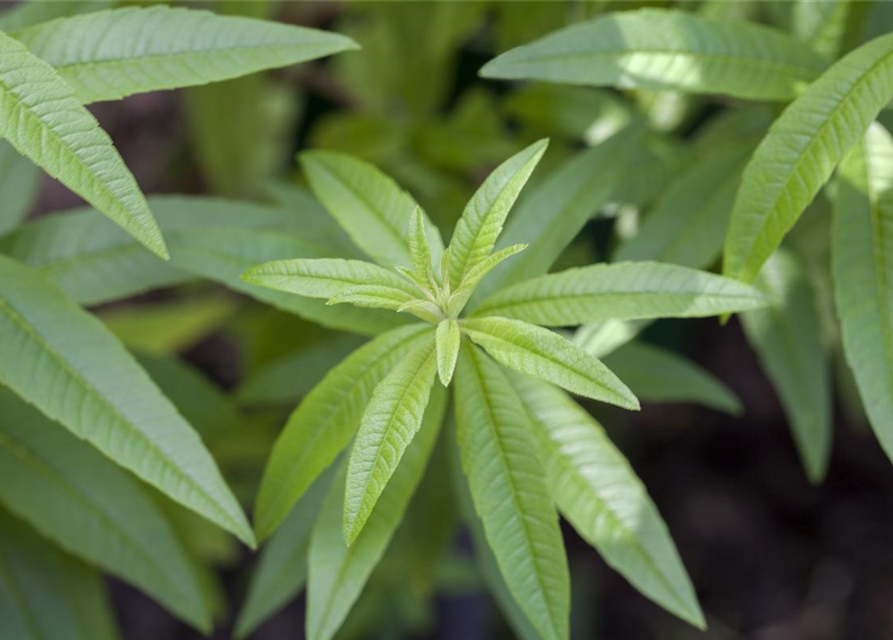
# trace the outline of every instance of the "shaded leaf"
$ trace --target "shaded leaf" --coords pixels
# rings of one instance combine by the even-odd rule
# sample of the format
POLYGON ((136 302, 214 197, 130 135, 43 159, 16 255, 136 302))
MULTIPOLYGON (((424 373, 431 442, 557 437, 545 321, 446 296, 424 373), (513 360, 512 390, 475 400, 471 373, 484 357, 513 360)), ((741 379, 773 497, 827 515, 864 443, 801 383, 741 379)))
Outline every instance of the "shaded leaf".
POLYGON ((41 173, 39 168, 27 158, 21 155, 7 141, 0 141, 0 234, 5 233, 23 222, 37 197, 41 178, 41 173))

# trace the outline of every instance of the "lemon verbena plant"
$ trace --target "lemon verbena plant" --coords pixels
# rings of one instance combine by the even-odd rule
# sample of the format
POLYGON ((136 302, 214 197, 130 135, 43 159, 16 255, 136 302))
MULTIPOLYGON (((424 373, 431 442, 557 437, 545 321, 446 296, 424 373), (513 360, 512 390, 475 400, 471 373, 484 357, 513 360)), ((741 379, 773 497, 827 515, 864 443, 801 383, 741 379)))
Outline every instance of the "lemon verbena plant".
POLYGON ((347 233, 375 262, 340 258, 278 260, 252 268, 241 277, 253 285, 326 300, 328 305, 347 305, 401 314, 405 323, 374 338, 331 370, 290 417, 269 458, 256 503, 255 524, 259 539, 269 538, 326 468, 350 445, 321 506, 310 542, 307 629, 309 638, 330 638, 336 632, 400 521, 406 504, 421 478, 445 416, 454 414, 461 469, 486 541, 506 588, 536 633, 545 638, 569 638, 569 577, 558 512, 644 593, 697 627, 705 623, 685 570, 657 512, 621 454, 608 442, 600 425, 565 392, 635 410, 640 405, 631 390, 598 359, 566 336, 559 328, 606 320, 710 316, 765 306, 767 297, 747 284, 684 267, 647 262, 592 265, 520 280, 476 298, 476 289, 499 264, 509 268, 520 251, 537 252, 538 240, 496 248, 509 211, 546 149, 547 141, 538 141, 507 160, 491 173, 467 204, 447 247, 414 200, 373 166, 337 152, 308 152, 301 159, 313 191, 347 233), (448 410, 448 388, 452 388, 453 407, 448 410))

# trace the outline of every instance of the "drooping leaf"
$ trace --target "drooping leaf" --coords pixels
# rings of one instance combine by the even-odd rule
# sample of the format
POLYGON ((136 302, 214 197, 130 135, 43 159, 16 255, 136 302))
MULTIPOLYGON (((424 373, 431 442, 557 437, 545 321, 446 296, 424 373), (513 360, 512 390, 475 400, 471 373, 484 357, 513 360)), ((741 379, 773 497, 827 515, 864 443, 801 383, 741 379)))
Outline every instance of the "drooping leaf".
POLYGON ((202 601, 196 574, 192 572, 185 552, 164 516, 138 483, 95 450, 52 423, 7 390, 0 388, 0 502, 7 509, 29 523, 43 535, 71 553, 140 588, 186 622, 205 632, 210 630, 210 614, 202 601))
POLYGON ((486 317, 462 320, 462 329, 473 341, 481 346, 498 362, 517 371, 555 384, 580 395, 617 405, 629 409, 639 409, 638 400, 622 381, 596 358, 557 333, 525 322, 497 317, 486 317))
POLYGON ((530 44, 518 47, 497 57, 482 68, 480 74, 489 78, 524 79, 595 86, 610 86, 622 89, 670 89, 693 93, 721 94, 753 100, 790 100, 804 86, 822 72, 826 63, 805 44, 775 29, 744 21, 702 17, 678 10, 649 9, 610 14, 554 32, 530 44))
POLYGON ((436 331, 436 353, 438 374, 441 382, 444 387, 448 386, 452 378, 458 357, 461 338, 459 324, 454 320, 443 320, 438 325, 436 331))
POLYGON ((262 70, 295 64, 359 47, 353 41, 342 35, 290 25, 235 16, 216 15, 207 11, 156 6, 143 8, 123 8, 55 20, 26 28, 12 34, 35 54, 57 69, 82 103, 118 99, 136 93, 196 85, 233 78, 262 70), (90 46, 70 46, 79 42, 89 42, 90 46))
POLYGON ((246 638, 261 624, 295 597, 306 584, 308 555, 311 530, 331 485, 334 475, 334 469, 330 468, 317 479, 294 506, 280 527, 267 543, 254 569, 246 598, 235 624, 235 638, 246 638))
POLYGON ((741 318, 748 341, 755 350, 763 368, 775 387, 791 427, 793 436, 808 476, 812 482, 820 482, 824 477, 830 456, 832 430, 830 377, 828 361, 825 354, 814 291, 804 271, 791 254, 779 252, 766 263, 757 282, 777 300, 772 306, 742 314, 741 318))
POLYGON ((628 385, 642 402, 692 402, 735 415, 743 411, 740 401, 730 389, 702 368, 672 352, 641 342, 632 342, 621 347, 604 359, 605 364, 628 385))
POLYGON ((509 591, 543 639, 569 638, 569 575, 558 518, 546 485, 545 472, 538 458, 530 423, 517 396, 505 376, 493 361, 474 346, 463 343, 459 358, 456 393, 457 431, 463 470, 467 477, 476 510, 483 522, 487 541, 494 554, 509 591))
POLYGON ((119 636, 101 576, 91 569, 60 552, 10 515, 0 510, 0 637, 18 640, 42 640, 46 638, 63 638, 73 640, 116 640, 119 636))
POLYGON ((550 488, 560 510, 584 539, 596 548, 608 564, 620 572, 640 591, 676 615, 700 628, 704 628, 705 622, 689 579, 663 521, 628 462, 610 441, 599 424, 567 395, 551 386, 532 379, 512 376, 512 383, 527 413, 546 472, 550 488))
MULTIPOLYGON (((392 179, 370 164, 345 154, 326 151, 312 151, 301 154, 300 161, 314 194, 348 234, 357 246, 377 262, 385 266, 408 266, 412 264, 407 237, 411 217, 417 205, 411 196, 400 188, 392 179)), ((438 262, 444 247, 437 228, 427 222, 426 233, 433 259, 438 262)))
POLYGON ((168 255, 162 235, 134 178, 115 149, 110 139, 94 118, 75 97, 70 87, 50 65, 30 53, 23 44, 0 31, 0 53, 4 61, 0 71, 0 135, 19 151, 119 225, 157 255, 166 259, 168 255))
POLYGON ((489 256, 501 232, 508 213, 546 149, 548 140, 540 140, 508 159, 489 175, 468 203, 454 230, 450 246, 450 282, 453 287, 459 287, 470 270, 489 256))
POLYGON ((0 257, 0 327, 4 356, 0 361, 0 381, 45 413, 162 492, 235 534, 249 545, 255 541, 244 515, 222 478, 215 463, 190 425, 186 423, 114 337, 97 321, 36 272, 5 257, 0 257))
POLYGON ((765 296, 750 286, 721 276, 674 265, 651 262, 625 262, 576 268, 526 281, 498 291, 486 298, 475 310, 474 316, 501 316, 545 326, 566 326, 611 319, 643 319, 663 317, 701 317, 762 307, 768 302, 765 296))
POLYGON ((861 138, 871 123, 893 95, 893 35, 885 35, 866 43, 834 64, 782 113, 756 150, 745 170, 732 212, 725 244, 723 273, 750 283, 756 278, 763 264, 780 244, 783 238, 831 175, 835 167, 861 138))
POLYGON ((340 627, 388 545, 422 476, 437 438, 443 418, 447 396, 446 390, 435 385, 421 427, 403 457, 362 532, 348 548, 342 534, 342 508, 345 486, 345 472, 341 472, 329 491, 312 531, 309 553, 309 561, 306 630, 307 640, 330 640, 340 627))
POLYGON ((404 356, 422 341, 431 337, 432 328, 418 323, 382 334, 359 349, 327 374, 290 417, 274 447, 264 473, 255 508, 255 528, 261 541, 270 535, 313 481, 351 440, 360 424, 360 420, 376 386, 404 356))
POLYGON ((844 353, 855 378, 861 399, 873 428, 887 455, 893 457, 893 288, 893 249, 890 230, 893 223, 893 142, 888 132, 876 124, 870 127, 865 137, 841 164, 833 213, 832 251, 836 309, 840 322, 844 353))
POLYGON ((405 452, 420 429, 437 370, 437 360, 434 336, 430 336, 404 357, 376 387, 363 414, 348 463, 344 501, 343 534, 348 545, 353 543, 364 527, 376 504, 399 465, 405 452))
POLYGON ((0 141, 0 234, 4 234, 18 225, 25 219, 36 198, 41 176, 39 168, 27 158, 21 155, 7 141, 0 141))

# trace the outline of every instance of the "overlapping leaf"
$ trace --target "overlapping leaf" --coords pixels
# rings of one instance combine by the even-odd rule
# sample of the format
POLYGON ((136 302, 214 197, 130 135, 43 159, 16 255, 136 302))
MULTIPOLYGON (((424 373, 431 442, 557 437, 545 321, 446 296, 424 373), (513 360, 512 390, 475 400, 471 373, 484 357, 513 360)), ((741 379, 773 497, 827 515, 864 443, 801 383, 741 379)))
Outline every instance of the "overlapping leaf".
POLYGON ((20 224, 24 220, 36 198, 41 176, 40 169, 27 158, 19 154, 7 141, 0 141, 0 235, 20 224))

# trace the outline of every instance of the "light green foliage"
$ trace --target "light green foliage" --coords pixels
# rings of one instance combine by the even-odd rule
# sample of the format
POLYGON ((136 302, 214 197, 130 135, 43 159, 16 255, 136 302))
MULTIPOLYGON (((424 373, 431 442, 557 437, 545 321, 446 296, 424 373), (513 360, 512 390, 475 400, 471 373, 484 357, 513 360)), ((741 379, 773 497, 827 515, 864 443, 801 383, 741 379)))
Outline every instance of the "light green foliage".
POLYGON ((594 356, 602 358, 608 355, 632 340, 652 322, 649 320, 606 320, 584 325, 577 330, 573 337, 573 342, 594 356))
POLYGON ((620 88, 673 89, 695 93, 718 93, 753 100, 789 100, 824 69, 825 62, 806 45, 777 30, 742 21, 700 17, 679 11, 652 9, 610 14, 562 29, 530 44, 521 46, 497 57, 482 68, 481 75, 490 78, 525 79, 620 88))
POLYGON ((872 6, 872 1, 852 1, 838 2, 831 0, 798 0, 793 6, 791 18, 791 30, 796 37, 809 43, 815 51, 829 58, 833 58, 842 53, 846 53, 854 45, 859 33, 864 27, 872 6))
POLYGON ((893 95, 893 35, 886 35, 866 43, 833 65, 782 113, 758 147, 745 170, 732 212, 725 244, 723 273, 750 283, 756 278, 763 264, 780 244, 783 238, 829 178, 836 166, 860 139, 870 124, 893 95))
POLYGON ((350 546, 345 543, 342 533, 342 508, 345 484, 345 473, 341 471, 329 491, 312 531, 309 553, 309 567, 306 630, 308 640, 330 640, 338 630, 387 547, 422 476, 437 438, 443 418, 447 396, 446 391, 435 385, 420 429, 410 445, 363 530, 350 546))
POLYGON ((437 325, 436 336, 436 352, 438 375, 443 386, 448 386, 452 378, 457 361, 461 342, 460 326, 456 320, 443 320, 437 325))
POLYGON ((743 410, 740 402, 733 392, 702 368, 670 351, 640 342, 633 342, 622 346, 604 359, 605 364, 628 385, 640 400, 647 402, 685 402, 698 404, 739 416, 743 410))
POLYGON ((596 421, 562 392, 538 381, 512 375, 512 383, 527 414, 546 473, 552 494, 559 508, 582 537, 599 551, 607 563, 620 572, 637 588, 673 613, 700 628, 705 628, 705 622, 689 579, 663 521, 626 459, 612 444, 596 421))
POLYGON ((679 266, 649 262, 624 262, 575 268, 529 280, 498 291, 486 298, 474 311, 474 316, 501 316, 547 326, 565 326, 610 319, 643 319, 659 317, 699 317, 763 307, 767 301, 765 296, 751 287, 727 278, 679 266))
POLYGON ((357 48, 357 44, 345 36, 316 30, 241 17, 216 15, 208 11, 166 7, 124 8, 82 15, 31 26, 13 34, 35 54, 56 68, 82 103, 118 99, 136 93, 204 84, 232 78, 266 69, 285 66, 357 48))
POLYGON ((58 18, 107 9, 112 6, 113 0, 25 0, 7 8, 0 16, 0 29, 8 33, 32 25, 47 22, 58 18))
POLYGON ((115 640, 119 637, 101 577, 94 571, 60 552, 7 513, 0 511, 0 637, 21 640, 41 640, 45 638, 64 638, 74 640, 115 640))
POLYGON ((50 65, 33 55, 19 42, 0 31, 0 52, 4 62, 0 69, 0 135, 20 152, 102 212, 160 257, 168 258, 164 241, 147 203, 132 175, 95 119, 74 96, 71 88, 50 65))
POLYGON ((71 553, 142 589, 184 620, 206 633, 210 628, 210 614, 202 601, 196 576, 192 571, 185 552, 166 519, 138 483, 96 451, 44 417, 6 390, 0 390, 0 504, 28 522, 43 535, 71 553))
POLYGON ((85 312, 36 272, 7 258, 0 258, 0 335, 4 335, 4 352, 10 355, 0 360, 0 381, 54 419, 163 492, 252 544, 253 537, 245 517, 198 437, 122 347, 97 320, 85 312))
POLYGON ((420 428, 437 370, 437 359, 434 336, 430 336, 402 359, 376 387, 363 414, 349 460, 344 500, 344 537, 348 545, 352 544, 360 533, 400 462, 401 458, 420 428))
POLYGON ((20 224, 26 217, 37 196, 37 189, 40 183, 41 175, 40 169, 25 157, 21 155, 6 141, 0 141, 0 204, 0 235, 20 224))
POLYGON ((424 325, 416 324, 386 333, 360 348, 327 374, 290 417, 271 454, 258 495, 255 511, 255 526, 260 540, 268 537, 286 516, 294 504, 313 481, 351 440, 360 424, 360 420, 376 386, 406 354, 433 333, 424 325))
POLYGON ((513 370, 550 382, 577 394, 635 410, 639 408, 639 403, 627 386, 596 358, 557 333, 521 321, 495 317, 462 320, 462 329, 476 343, 481 346, 497 361, 513 370))
POLYGON ((794 439, 809 478, 814 482, 820 482, 825 475, 830 455, 832 429, 830 375, 827 357, 824 352, 815 292, 803 269, 791 253, 779 252, 768 261, 762 271, 758 283, 776 300, 772 306, 742 314, 742 322, 749 342, 756 352, 764 369, 774 384, 792 428, 794 439))
POLYGON ((552 639, 568 638, 570 596, 568 568, 557 515, 547 488, 544 470, 537 456, 530 423, 515 392, 496 364, 475 347, 465 344, 460 353, 457 375, 456 400, 458 438, 463 470, 468 478, 475 509, 482 520, 488 544, 492 549, 510 592, 543 638, 552 639))
POLYGON ((834 208, 832 246, 835 300, 845 355, 855 377, 862 401, 875 433, 888 455, 893 457, 893 288, 893 246, 891 242, 891 225, 893 221, 893 196, 891 178, 893 174, 893 141, 886 130, 875 123, 841 165, 834 208))

